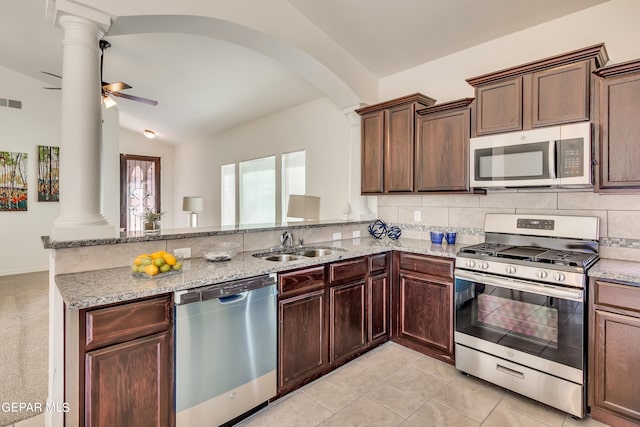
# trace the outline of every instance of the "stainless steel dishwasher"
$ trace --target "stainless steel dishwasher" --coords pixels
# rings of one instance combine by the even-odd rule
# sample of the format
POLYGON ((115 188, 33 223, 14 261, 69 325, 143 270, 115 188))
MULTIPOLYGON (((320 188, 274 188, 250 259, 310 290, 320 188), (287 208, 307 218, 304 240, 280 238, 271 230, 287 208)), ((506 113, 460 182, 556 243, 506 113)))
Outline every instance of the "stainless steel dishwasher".
POLYGON ((265 275, 257 277, 174 293, 176 308, 175 324, 176 384, 176 427, 209 426, 220 426, 265 403, 277 393, 276 359, 277 355, 277 293, 274 276, 265 275))

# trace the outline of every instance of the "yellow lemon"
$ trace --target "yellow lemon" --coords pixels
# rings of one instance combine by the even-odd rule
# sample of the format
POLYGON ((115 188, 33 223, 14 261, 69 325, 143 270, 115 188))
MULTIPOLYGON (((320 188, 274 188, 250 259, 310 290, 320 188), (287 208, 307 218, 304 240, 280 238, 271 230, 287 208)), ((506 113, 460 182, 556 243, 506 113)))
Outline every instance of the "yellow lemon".
POLYGON ((154 259, 163 257, 163 255, 167 252, 163 250, 162 251, 158 251, 151 254, 151 258, 154 259))
POLYGON ((172 266, 176 264, 177 260, 175 256, 171 254, 167 253, 163 255, 164 260, 168 265, 172 266))
POLYGON ((135 258, 134 263, 134 265, 138 266, 142 264, 143 262, 143 257, 139 256, 140 257, 135 258))
POLYGON ((158 274, 159 270, 157 266, 153 264, 149 264, 144 268, 144 272, 149 275, 154 276, 158 274))

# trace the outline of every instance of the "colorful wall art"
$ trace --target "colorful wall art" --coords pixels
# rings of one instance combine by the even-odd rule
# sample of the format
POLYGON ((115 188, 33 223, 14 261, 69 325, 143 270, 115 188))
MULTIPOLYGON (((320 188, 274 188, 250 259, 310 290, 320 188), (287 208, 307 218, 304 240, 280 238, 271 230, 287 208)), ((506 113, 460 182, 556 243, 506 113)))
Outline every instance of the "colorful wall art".
POLYGON ((4 152, 0 151, 0 211, 27 211, 27 153, 9 152, 4 152))
POLYGON ((38 146, 38 180, 37 184, 38 198, 39 203, 48 201, 59 202, 59 147, 49 146, 38 146))

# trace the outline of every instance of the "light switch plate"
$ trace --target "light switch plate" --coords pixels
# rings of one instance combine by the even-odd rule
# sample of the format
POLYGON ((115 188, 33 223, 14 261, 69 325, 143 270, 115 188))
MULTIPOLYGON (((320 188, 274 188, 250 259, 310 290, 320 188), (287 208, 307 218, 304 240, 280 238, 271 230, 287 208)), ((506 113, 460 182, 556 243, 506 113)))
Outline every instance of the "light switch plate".
POLYGON ((340 240, 342 239, 341 234, 341 232, 335 232, 337 233, 333 233, 333 240, 340 240))
POLYGON ((191 258, 191 248, 177 248, 173 250, 174 255, 179 255, 186 259, 189 258, 191 258))
POLYGON ((421 221, 421 211, 417 210, 415 211, 414 212, 414 221, 417 222, 421 221))
POLYGON ((356 230, 352 232, 352 238, 355 239, 360 238, 360 230, 356 230))

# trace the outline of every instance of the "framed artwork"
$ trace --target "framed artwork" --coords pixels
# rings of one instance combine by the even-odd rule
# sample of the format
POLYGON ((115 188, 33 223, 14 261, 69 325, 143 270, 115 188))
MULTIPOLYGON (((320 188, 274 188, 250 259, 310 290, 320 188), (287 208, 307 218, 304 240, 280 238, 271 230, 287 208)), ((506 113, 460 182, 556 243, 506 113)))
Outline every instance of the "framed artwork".
POLYGON ((0 151, 0 211, 27 211, 27 153, 11 152, 6 152, 0 151))
POLYGON ((49 146, 38 146, 38 187, 37 189, 39 202, 59 202, 59 147, 49 146))

